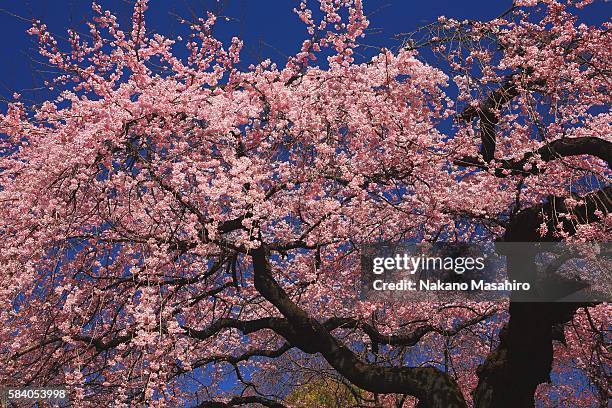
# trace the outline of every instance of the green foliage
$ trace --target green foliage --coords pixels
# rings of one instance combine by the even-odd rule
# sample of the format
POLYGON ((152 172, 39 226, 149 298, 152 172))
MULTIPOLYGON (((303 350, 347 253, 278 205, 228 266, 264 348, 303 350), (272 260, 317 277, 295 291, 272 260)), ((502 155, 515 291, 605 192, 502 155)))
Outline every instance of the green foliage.
POLYGON ((365 392, 357 387, 347 385, 328 378, 322 379, 317 379, 303 385, 297 387, 291 391, 287 397, 286 401, 290 406, 298 408, 318 408, 322 407, 339 408, 344 408, 359 405, 358 397, 365 397, 365 392))

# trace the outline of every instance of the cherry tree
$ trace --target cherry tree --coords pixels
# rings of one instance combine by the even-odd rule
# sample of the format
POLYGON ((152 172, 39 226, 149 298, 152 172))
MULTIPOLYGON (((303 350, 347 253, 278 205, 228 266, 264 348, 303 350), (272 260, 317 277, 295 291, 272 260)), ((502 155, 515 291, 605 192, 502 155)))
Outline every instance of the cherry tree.
MULTIPOLYGON (((59 72, 48 84, 52 98, 30 107, 17 96, 0 117, 2 152, 0 159, 0 322, 0 383, 11 385, 68 385, 75 406, 287 406, 287 389, 314 383, 341 386, 343 398, 360 406, 493 407, 553 406, 562 398, 568 405, 607 406, 610 356, 606 338, 610 309, 606 303, 389 303, 359 297, 361 245, 381 241, 607 241, 610 236, 612 142, 610 138, 610 23, 594 26, 580 22, 577 11, 591 1, 516 0, 511 8, 493 21, 458 21, 443 17, 406 38, 398 50, 382 49, 369 59, 356 56, 369 23, 360 0, 322 0, 316 6, 301 2, 295 11, 309 32, 299 51, 281 67, 267 60, 244 69, 240 64, 241 40, 225 44, 213 36, 214 14, 185 22, 187 35, 171 38, 146 31, 147 0, 136 0, 130 27, 120 27, 116 16, 94 3, 88 35, 69 30, 69 44, 61 44, 39 20, 28 32, 38 39, 40 55, 59 72), (431 49, 438 58, 428 62, 422 50, 431 49)), ((509 273, 522 276, 531 269, 509 265, 509 273)))

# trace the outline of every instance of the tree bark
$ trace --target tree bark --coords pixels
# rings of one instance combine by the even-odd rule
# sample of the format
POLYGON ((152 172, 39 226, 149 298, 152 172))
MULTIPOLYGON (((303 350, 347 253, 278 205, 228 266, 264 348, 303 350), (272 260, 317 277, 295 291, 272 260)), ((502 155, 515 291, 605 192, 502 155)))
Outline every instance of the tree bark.
MULTIPOLYGON (((570 321, 577 309, 586 305, 582 303, 541 303, 511 302, 509 309, 510 318, 500 335, 500 344, 487 358, 477 371, 479 383, 473 394, 475 407, 480 408, 500 407, 507 408, 533 407, 535 391, 539 384, 550 381, 549 375, 552 368, 554 329, 570 321)), ((578 222, 584 222, 598 220, 595 212, 598 208, 605 214, 612 211, 612 187, 608 187, 581 198, 585 203, 572 209, 567 208, 562 198, 553 197, 546 203, 526 209, 518 213, 506 231, 503 241, 510 242, 535 242, 539 240, 549 241, 557 239, 550 233, 541 238, 537 231, 542 219, 542 214, 547 214, 550 232, 558 222, 556 212, 567 212, 573 214, 578 222)), ((522 258, 512 257, 508 259, 508 279, 527 280, 535 269, 534 253, 526 253, 522 258)), ((575 234, 575 225, 569 222, 563 226, 565 231, 575 234)))
POLYGON ((363 362, 347 347, 339 341, 325 328, 323 324, 312 318, 292 300, 273 277, 268 258, 269 254, 264 243, 252 253, 255 287, 262 296, 276 307, 286 319, 296 334, 286 341, 308 353, 320 353, 332 367, 353 384, 365 390, 376 393, 386 393, 409 394, 419 399, 419 406, 423 408, 460 408, 467 407, 464 398, 456 382, 445 373, 434 367, 385 367, 363 362))

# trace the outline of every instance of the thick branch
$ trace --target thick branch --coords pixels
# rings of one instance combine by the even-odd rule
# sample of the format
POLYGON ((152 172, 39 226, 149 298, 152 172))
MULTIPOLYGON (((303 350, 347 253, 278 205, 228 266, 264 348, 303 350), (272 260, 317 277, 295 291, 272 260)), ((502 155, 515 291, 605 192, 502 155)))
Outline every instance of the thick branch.
MULTIPOLYGON (((520 159, 508 160, 495 160, 498 165, 495 170, 495 175, 499 177, 505 177, 510 174, 523 176, 539 174, 542 170, 534 164, 526 168, 532 159, 539 157, 542 161, 547 162, 561 158, 582 155, 588 155, 597 157, 606 162, 611 170, 612 168, 612 143, 603 139, 595 137, 580 137, 576 138, 568 138, 558 139, 549 143, 535 151, 527 153, 520 159)), ((489 169, 489 164, 476 158, 468 157, 460 159, 454 161, 454 164, 464 166, 471 166, 485 169, 489 169)))
POLYGON ((403 346, 408 347, 416 345, 424 336, 430 333, 437 333, 446 336, 451 336, 455 335, 466 328, 479 323, 490 317, 495 311, 489 312, 466 320, 452 329, 448 330, 441 329, 428 324, 418 327, 409 333, 388 335, 382 333, 373 326, 364 322, 350 318, 331 318, 324 323, 324 327, 330 331, 340 328, 345 329, 361 329, 367 334, 371 341, 373 349, 377 349, 377 345, 384 345, 403 346))
POLYGON ((217 320, 205 329, 199 330, 190 328, 186 326, 182 326, 188 336, 194 338, 201 340, 205 340, 213 336, 223 330, 233 328, 240 330, 244 334, 250 334, 259 330, 270 329, 282 335, 289 335, 290 337, 291 328, 285 319, 276 317, 268 317, 259 319, 243 321, 231 318, 224 318, 217 320))
POLYGON ((269 399, 259 396, 235 396, 226 402, 216 401, 206 401, 199 404, 196 408, 223 408, 244 405, 252 406, 252 404, 257 404, 272 408, 285 408, 284 405, 273 400, 269 399))
MULTIPOLYGON (((586 304, 574 303, 523 303, 511 302, 509 310, 511 318, 500 334, 500 344, 487 358, 478 370, 479 383, 474 393, 475 407, 481 408, 496 407, 525 407, 534 405, 534 394, 538 385, 548 381, 553 359, 553 347, 552 342, 557 336, 554 331, 571 320, 576 310, 586 304)), ((612 211, 612 186, 577 198, 583 203, 573 208, 567 208, 564 197, 552 197, 545 203, 534 206, 521 211, 515 216, 505 233, 504 242, 521 242, 554 241, 559 239, 552 233, 560 221, 564 231, 574 235, 577 224, 591 222, 600 220, 595 213, 598 209, 605 215, 612 211), (549 232, 542 238, 537 231, 545 215, 548 220, 549 232), (570 213, 575 218, 571 221, 565 219, 561 221, 556 217, 558 212, 570 213)), ((534 254, 524 254, 524 257, 508 257, 508 271, 509 279, 527 277, 536 268, 534 254)))
MULTIPOLYGON (((288 351, 293 348, 289 343, 285 343, 280 347, 274 350, 264 349, 253 349, 237 356, 225 355, 220 355, 212 356, 200 359, 191 365, 191 369, 195 369, 213 363, 225 362, 233 365, 250 360, 250 359, 255 357, 278 358, 288 351)), ((187 372, 185 371, 181 371, 180 373, 187 372)))
POLYGON ((499 108, 507 103, 513 98, 518 95, 518 89, 516 85, 514 76, 510 76, 502 85, 501 87, 490 94, 478 107, 468 106, 460 116, 460 118, 468 122, 477 116, 480 120, 480 126, 481 146, 480 153, 486 163, 493 159, 496 146, 496 135, 495 131, 499 118, 496 112, 499 108))
POLYGON ((264 245, 252 252, 254 270, 254 280, 256 289, 281 312, 298 336, 294 340, 287 339, 295 346, 303 350, 320 352, 331 366, 352 383, 361 388, 376 393, 396 393, 413 395, 421 401, 423 407, 465 407, 466 403, 457 385, 448 375, 433 367, 383 367, 363 362, 348 348, 337 340, 323 325, 311 317, 288 297, 287 292, 273 279, 266 249, 264 245))
POLYGON ((503 241, 510 242, 523 242, 556 241, 560 239, 554 235, 560 222, 564 231, 571 235, 575 234, 577 224, 584 224, 601 220, 596 214, 597 209, 603 213, 603 217, 612 211, 612 186, 608 186, 602 189, 583 196, 573 195, 573 198, 582 203, 570 209, 565 202, 567 197, 551 197, 547 202, 530 207, 521 211, 514 216, 506 230, 503 241), (545 221, 549 231, 542 237, 538 231, 538 227, 545 221), (568 217, 559 218, 560 213, 568 214, 568 217))

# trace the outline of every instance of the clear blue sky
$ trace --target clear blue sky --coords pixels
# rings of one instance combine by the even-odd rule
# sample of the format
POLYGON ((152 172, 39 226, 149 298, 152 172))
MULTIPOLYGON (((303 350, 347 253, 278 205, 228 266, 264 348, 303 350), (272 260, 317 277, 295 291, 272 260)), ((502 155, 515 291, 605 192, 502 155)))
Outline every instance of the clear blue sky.
MULTIPOLYGON (((248 63, 267 58, 280 63, 286 60, 285 56, 296 52, 306 34, 304 27, 292 10, 299 0, 151 0, 148 12, 149 28, 165 34, 172 34, 178 27, 176 14, 185 17, 194 15, 205 16, 205 11, 209 10, 232 18, 217 27, 217 33, 222 39, 237 35, 245 41, 244 61, 248 63)), ((30 25, 16 15, 26 19, 37 18, 46 23, 55 34, 62 34, 68 26, 86 32, 83 22, 91 13, 90 0, 30 0, 8 1, 0 1, 0 53, 2 60, 0 67, 0 96, 7 98, 15 91, 41 87, 43 82, 37 71, 44 68, 32 62, 37 57, 32 38, 24 32, 30 25)), ((513 0, 364 0, 366 12, 370 15, 372 33, 363 41, 368 44, 391 47, 397 45, 392 36, 397 33, 412 31, 419 26, 432 21, 441 15, 463 19, 488 19, 493 18, 509 8, 513 0)), ((104 8, 113 10, 121 23, 127 24, 131 15, 131 0, 99 0, 104 8)), ((612 4, 606 0, 599 0, 595 6, 588 8, 586 18, 592 22, 607 18, 610 14, 612 4)), ((35 95, 23 92, 26 98, 43 96, 40 92, 35 95)))

